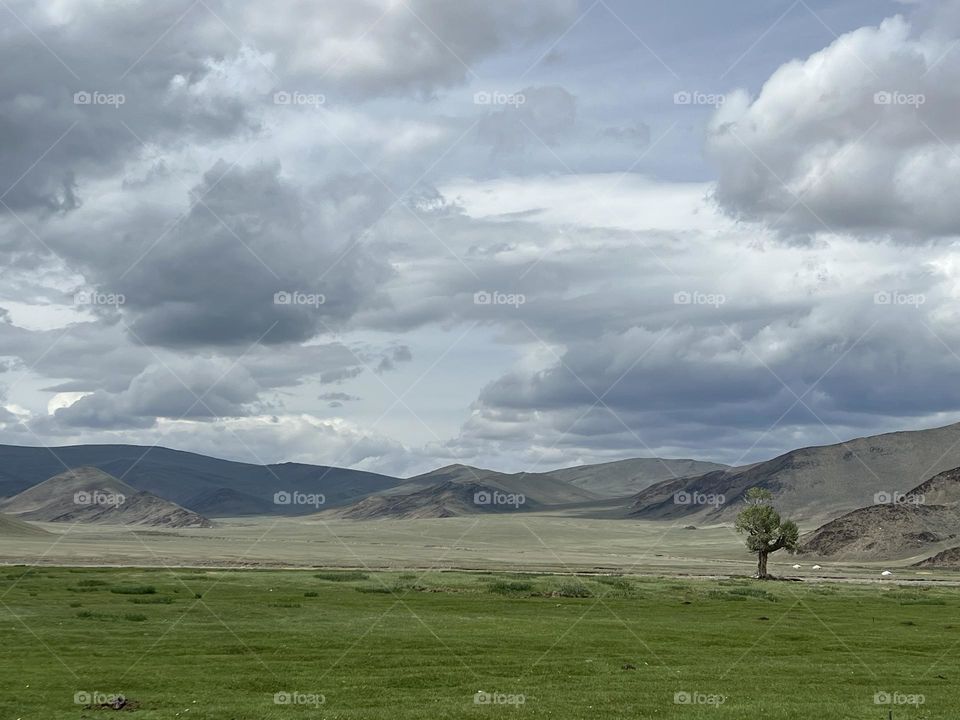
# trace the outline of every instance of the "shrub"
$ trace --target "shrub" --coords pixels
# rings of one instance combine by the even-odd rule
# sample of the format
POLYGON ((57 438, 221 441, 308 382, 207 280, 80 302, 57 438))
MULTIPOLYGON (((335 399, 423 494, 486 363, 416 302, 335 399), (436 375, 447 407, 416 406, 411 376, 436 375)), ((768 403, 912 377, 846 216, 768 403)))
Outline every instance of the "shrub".
POLYGON ((315 574, 314 577, 326 581, 337 582, 360 581, 369 579, 369 574, 360 571, 343 570, 339 571, 329 571, 315 574))
POLYGON ((144 585, 142 586, 117 586, 109 588, 111 593, 120 594, 143 595, 156 594, 156 589, 154 586, 144 585))
POLYGON ((304 593, 304 597, 312 598, 314 597, 318 597, 320 593, 311 591, 312 592, 306 592, 304 593))
POLYGON ((147 620, 147 616, 143 614, 133 613, 128 613, 123 615, 123 618, 128 621, 137 622, 142 622, 147 620))

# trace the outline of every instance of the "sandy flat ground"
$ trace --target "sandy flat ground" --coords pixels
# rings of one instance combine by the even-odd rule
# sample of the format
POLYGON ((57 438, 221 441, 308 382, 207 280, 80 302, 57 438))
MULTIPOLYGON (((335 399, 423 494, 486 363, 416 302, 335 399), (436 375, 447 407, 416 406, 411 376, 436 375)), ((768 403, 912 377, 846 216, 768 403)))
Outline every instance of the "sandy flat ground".
MULTIPOLYGON (((52 536, 39 538, 0 537, 0 563, 237 567, 355 567, 375 569, 449 569, 711 575, 751 574, 755 563, 730 525, 686 529, 682 523, 620 520, 592 520, 541 514, 518 516, 487 516, 421 520, 373 521, 365 522, 308 518, 250 518, 221 520, 211 529, 134 530, 122 527, 40 523, 52 536)), ((908 567, 916 558, 893 563, 821 562, 823 570, 811 570, 814 561, 779 553, 770 560, 773 574, 803 578, 826 577, 877 578, 881 569, 891 568, 897 580, 953 579, 958 576, 948 572, 919 571, 908 567), (804 566, 798 571, 790 566, 796 562, 804 566)))

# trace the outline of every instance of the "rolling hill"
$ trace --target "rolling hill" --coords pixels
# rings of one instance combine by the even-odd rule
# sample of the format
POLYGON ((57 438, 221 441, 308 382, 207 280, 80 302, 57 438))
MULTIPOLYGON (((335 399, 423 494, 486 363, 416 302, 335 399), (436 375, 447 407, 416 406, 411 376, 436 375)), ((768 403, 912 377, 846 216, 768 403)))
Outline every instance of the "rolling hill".
POLYGON ((636 458, 599 464, 585 465, 548 471, 549 475, 600 496, 609 498, 629 496, 639 492, 656 483, 672 479, 704 474, 711 471, 729 469, 726 465, 710 462, 686 459, 646 458, 636 458))
POLYGON ((525 498, 522 504, 516 501, 511 503, 509 494, 501 492, 491 485, 479 482, 446 480, 405 493, 390 493, 371 496, 345 509, 334 511, 338 517, 357 520, 443 518, 485 513, 522 512, 540 508, 539 503, 525 498), (503 497, 503 502, 498 502, 499 497, 503 497))
POLYGON ((0 504, 0 510, 24 520, 52 522, 116 524, 121 525, 141 525, 153 527, 211 527, 210 521, 206 518, 150 493, 139 490, 95 468, 83 467, 62 473, 24 491, 0 504))
POLYGON ((221 517, 266 514, 297 515, 315 512, 316 507, 273 503, 276 492, 294 492, 324 494, 327 506, 343 505, 404 482, 398 478, 356 470, 292 463, 257 465, 231 461, 160 447, 125 445, 84 445, 47 448, 0 445, 0 497, 11 497, 71 467, 95 467, 138 489, 169 500, 183 507, 208 516, 221 517))
POLYGON ((598 500, 597 495, 545 473, 504 473, 459 464, 455 464, 413 477, 401 484, 381 493, 374 494, 336 512, 336 516, 351 519, 387 519, 441 518, 472 514, 531 511, 549 506, 585 503, 598 500))
POLYGON ((599 495, 563 480, 554 477, 552 473, 505 473, 459 464, 455 464, 410 478, 403 484, 392 489, 391 493, 401 493, 446 482, 461 483, 475 483, 507 493, 519 493, 525 495, 527 499, 542 505, 553 505, 592 501, 598 499, 599 495))
POLYGON ((834 445, 806 448, 792 451, 771 460, 744 467, 713 471, 699 476, 657 483, 633 497, 629 516, 639 519, 664 519, 697 518, 699 522, 730 522, 741 509, 743 496, 750 487, 764 487, 774 495, 774 503, 783 514, 810 525, 821 523, 871 503, 877 493, 905 492, 927 477, 960 466, 960 423, 927 430, 898 432, 856 439, 834 445), (725 503, 709 503, 719 495, 724 496, 725 503))

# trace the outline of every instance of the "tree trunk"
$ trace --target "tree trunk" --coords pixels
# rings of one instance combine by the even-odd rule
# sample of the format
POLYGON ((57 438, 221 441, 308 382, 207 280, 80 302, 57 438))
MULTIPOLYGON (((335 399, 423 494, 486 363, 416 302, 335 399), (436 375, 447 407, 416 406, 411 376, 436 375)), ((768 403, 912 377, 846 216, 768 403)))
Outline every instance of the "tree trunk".
POLYGON ((767 565, 768 553, 762 551, 758 553, 758 571, 757 575, 758 579, 767 579, 769 576, 767 570, 767 565))

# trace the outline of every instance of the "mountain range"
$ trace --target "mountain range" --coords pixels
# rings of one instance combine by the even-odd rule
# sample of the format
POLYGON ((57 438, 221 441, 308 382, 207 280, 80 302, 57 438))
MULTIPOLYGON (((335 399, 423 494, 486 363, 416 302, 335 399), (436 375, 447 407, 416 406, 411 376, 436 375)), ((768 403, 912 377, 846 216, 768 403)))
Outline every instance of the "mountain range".
POLYGON ((942 563, 954 562, 960 516, 960 427, 960 423, 926 430, 895 432, 791 451, 767 461, 736 467, 690 459, 641 458, 535 472, 505 473, 458 463, 408 478, 341 468, 294 463, 254 465, 159 447, 96 445, 50 448, 0 446, 0 534, 26 533, 34 529, 23 521, 114 523, 203 528, 220 518, 266 515, 311 515, 318 512, 355 520, 442 518, 469 514, 556 512, 583 517, 673 521, 700 525, 733 522, 750 487, 766 488, 780 512, 811 529, 803 538, 805 552, 818 556, 866 559, 921 556, 943 552, 942 563), (95 491, 125 495, 129 500, 118 508, 77 505, 74 495, 95 491))

